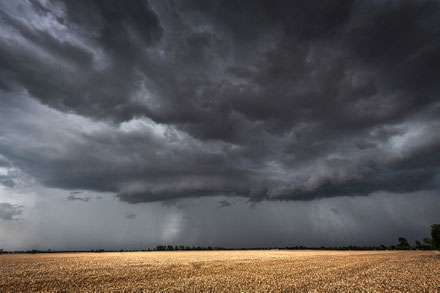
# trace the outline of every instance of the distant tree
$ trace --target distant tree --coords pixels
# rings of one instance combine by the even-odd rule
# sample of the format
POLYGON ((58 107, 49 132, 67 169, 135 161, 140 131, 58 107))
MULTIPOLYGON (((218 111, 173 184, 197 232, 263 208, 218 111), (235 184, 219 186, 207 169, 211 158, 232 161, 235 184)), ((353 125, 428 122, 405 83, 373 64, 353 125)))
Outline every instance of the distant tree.
POLYGON ((431 238, 424 238, 423 240, 424 244, 424 248, 427 249, 432 249, 433 247, 433 242, 431 238))
POLYGON ((166 246, 162 245, 158 245, 157 247, 156 245, 156 250, 158 251, 162 251, 166 250, 166 246))
POLYGON ((410 247, 409 243, 407 239, 403 237, 399 237, 398 239, 399 243, 397 244, 397 248, 400 249, 410 249, 410 247))
POLYGON ((174 250, 174 247, 172 245, 168 245, 167 248, 167 250, 172 251, 174 250))
POLYGON ((423 247, 420 241, 419 240, 415 240, 415 243, 416 249, 423 249, 423 247))
POLYGON ((432 225, 431 226, 431 234, 433 247, 437 249, 440 249, 440 224, 434 224, 432 225))

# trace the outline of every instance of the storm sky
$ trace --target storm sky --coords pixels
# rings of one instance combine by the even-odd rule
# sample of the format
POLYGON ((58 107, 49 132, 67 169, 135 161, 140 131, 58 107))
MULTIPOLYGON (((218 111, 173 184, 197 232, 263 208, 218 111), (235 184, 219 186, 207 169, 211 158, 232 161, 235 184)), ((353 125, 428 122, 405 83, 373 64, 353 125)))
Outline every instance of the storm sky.
POLYGON ((369 1, 206 1, 202 0, 158 1, 18 1, 0 0, 0 249, 110 249, 152 247, 159 244, 206 245, 236 247, 394 244, 400 235, 412 241, 429 236, 429 225, 440 221, 440 4, 436 1, 375 0, 369 1))

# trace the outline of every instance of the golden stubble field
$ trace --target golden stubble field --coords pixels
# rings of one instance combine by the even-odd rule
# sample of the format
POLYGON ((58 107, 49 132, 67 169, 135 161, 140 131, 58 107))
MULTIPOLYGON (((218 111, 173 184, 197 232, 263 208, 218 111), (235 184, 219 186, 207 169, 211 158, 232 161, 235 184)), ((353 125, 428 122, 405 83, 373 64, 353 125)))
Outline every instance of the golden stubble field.
POLYGON ((440 253, 432 251, 301 251, 269 250, 271 251, 195 251, 151 252, 93 253, 72 253, 0 255, 0 292, 23 291, 51 291, 87 292, 107 291, 183 292, 339 292, 440 292, 440 253))

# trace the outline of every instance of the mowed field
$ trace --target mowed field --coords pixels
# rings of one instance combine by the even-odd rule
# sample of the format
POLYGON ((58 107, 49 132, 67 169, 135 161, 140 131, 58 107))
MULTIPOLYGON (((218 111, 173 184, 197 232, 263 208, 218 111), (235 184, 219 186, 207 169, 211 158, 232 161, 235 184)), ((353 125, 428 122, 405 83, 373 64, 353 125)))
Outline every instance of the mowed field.
POLYGON ((195 251, 149 252, 95 253, 67 253, 0 255, 0 292, 23 291, 69 291, 73 292, 90 291, 197 292, 203 291, 216 292, 278 292, 327 292, 331 291, 348 292, 440 292, 440 253, 432 251, 305 251, 265 250, 267 251, 195 251))

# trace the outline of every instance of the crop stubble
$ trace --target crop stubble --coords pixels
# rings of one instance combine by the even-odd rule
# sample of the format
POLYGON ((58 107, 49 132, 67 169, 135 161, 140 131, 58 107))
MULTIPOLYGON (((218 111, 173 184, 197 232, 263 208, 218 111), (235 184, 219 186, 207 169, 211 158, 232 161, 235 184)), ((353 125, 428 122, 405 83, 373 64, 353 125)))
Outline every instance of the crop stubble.
POLYGON ((259 251, 184 251, 160 252, 69 253, 0 255, 0 291, 96 291, 193 292, 205 291, 216 292, 265 292, 269 291, 322 292, 336 291, 351 292, 440 292, 440 253, 433 251, 295 251, 280 250, 263 250, 259 251))

